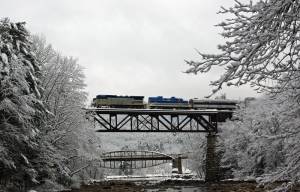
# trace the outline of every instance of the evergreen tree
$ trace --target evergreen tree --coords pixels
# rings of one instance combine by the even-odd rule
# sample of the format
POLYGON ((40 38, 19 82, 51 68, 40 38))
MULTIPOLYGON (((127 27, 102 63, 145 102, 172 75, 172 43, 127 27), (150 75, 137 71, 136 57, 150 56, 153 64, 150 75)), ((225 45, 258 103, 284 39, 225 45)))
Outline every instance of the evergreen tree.
POLYGON ((39 128, 42 124, 42 118, 45 113, 43 105, 40 99, 40 87, 38 79, 40 72, 40 67, 36 61, 34 55, 31 50, 31 43, 29 40, 29 33, 24 26, 25 23, 14 23, 9 21, 9 19, 4 19, 0 21, 0 155, 0 178, 1 182, 0 187, 6 189, 13 187, 12 191, 24 190, 26 186, 38 183, 38 172, 35 168, 33 160, 38 157, 40 150, 38 143, 39 128))

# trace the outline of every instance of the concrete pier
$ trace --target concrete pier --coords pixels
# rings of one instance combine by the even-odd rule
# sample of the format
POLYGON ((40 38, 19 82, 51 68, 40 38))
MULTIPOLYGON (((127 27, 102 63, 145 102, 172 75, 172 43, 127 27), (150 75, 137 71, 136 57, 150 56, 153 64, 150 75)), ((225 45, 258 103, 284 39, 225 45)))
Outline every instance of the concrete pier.
POLYGON ((178 170, 178 174, 182 174, 183 173, 182 168, 182 157, 179 157, 172 160, 172 168, 177 168, 178 170))
POLYGON ((213 133, 210 133, 206 136, 207 140, 206 157, 205 176, 205 181, 210 182, 215 182, 220 180, 220 161, 218 156, 216 152, 217 135, 213 133))

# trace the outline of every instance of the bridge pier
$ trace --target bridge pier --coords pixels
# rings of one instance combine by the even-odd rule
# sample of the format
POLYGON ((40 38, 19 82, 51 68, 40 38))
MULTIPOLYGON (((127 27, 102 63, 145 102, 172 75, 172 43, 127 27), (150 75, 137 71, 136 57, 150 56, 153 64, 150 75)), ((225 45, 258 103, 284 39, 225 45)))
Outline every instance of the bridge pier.
POLYGON ((209 182, 213 182, 221 180, 220 179, 220 171, 219 158, 216 152, 217 135, 214 133, 210 133, 205 137, 207 138, 206 157, 205 176, 205 181, 209 182))
POLYGON ((177 168, 178 170, 178 174, 182 174, 183 173, 182 168, 182 157, 179 157, 172 160, 172 168, 177 168))

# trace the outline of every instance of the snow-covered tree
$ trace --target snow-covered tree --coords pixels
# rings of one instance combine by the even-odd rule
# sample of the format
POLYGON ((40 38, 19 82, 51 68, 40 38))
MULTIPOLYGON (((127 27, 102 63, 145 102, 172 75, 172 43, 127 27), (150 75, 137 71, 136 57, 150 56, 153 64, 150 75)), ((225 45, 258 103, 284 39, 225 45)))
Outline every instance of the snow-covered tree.
POLYGON ((238 159, 236 168, 239 176, 250 175, 257 176, 265 173, 274 171, 284 162, 283 147, 282 139, 268 139, 284 132, 281 126, 283 119, 279 116, 280 106, 275 105, 274 101, 266 99, 260 99, 252 103, 246 108, 240 110, 239 113, 240 121, 229 122, 222 128, 223 132, 222 138, 225 138, 225 143, 224 145, 230 153, 228 153, 223 157, 229 160, 232 159, 238 159))
POLYGON ((241 176, 250 175, 256 176, 261 175, 265 181, 271 181, 283 179, 288 179, 299 182, 299 151, 300 147, 299 143, 300 137, 299 133, 300 73, 300 0, 270 0, 242 3, 236 0, 234 6, 230 8, 222 7, 220 13, 229 16, 225 21, 217 25, 224 30, 221 34, 226 42, 218 46, 219 52, 214 54, 199 53, 202 58, 200 61, 187 61, 189 68, 186 73, 203 73, 208 72, 215 67, 220 67, 225 69, 224 73, 217 80, 210 82, 214 88, 210 97, 224 86, 240 86, 248 83, 260 92, 271 93, 273 100, 267 97, 258 101, 253 105, 241 110, 238 115, 239 121, 228 122, 224 126, 224 131, 221 135, 225 143, 226 150, 223 161, 230 163, 236 168, 236 172, 241 176))
POLYGON ((15 191, 22 191, 28 186, 38 183, 39 174, 36 168, 35 160, 39 157, 41 151, 38 138, 40 129, 42 124, 42 118, 46 112, 40 99, 40 83, 38 79, 40 75, 40 67, 31 49, 32 44, 29 39, 29 33, 25 28, 23 23, 14 23, 9 21, 9 19, 4 19, 0 21, 0 155, 0 188, 9 189, 15 191))
POLYGON ((212 94, 216 92, 222 88, 224 84, 228 86, 234 85, 238 86, 249 83, 259 91, 267 91, 273 93, 283 92, 287 90, 300 90, 299 84, 289 83, 300 78, 299 72, 300 70, 299 60, 300 48, 300 2, 297 0, 271 0, 243 3, 236 0, 234 6, 228 9, 222 7, 220 13, 234 15, 218 25, 224 30, 221 34, 227 41, 223 44, 218 46, 220 53, 216 54, 207 54, 199 52, 202 57, 201 61, 186 61, 191 67, 186 71, 189 73, 204 73, 210 71, 212 67, 219 66, 226 69, 224 74, 217 80, 211 82, 211 85, 215 87, 212 94))
MULTIPOLYGON (((87 94, 84 90, 85 88, 83 69, 79 64, 77 60, 71 57, 67 57, 63 56, 53 49, 51 45, 46 43, 45 37, 33 36, 34 51, 36 54, 37 60, 42 66, 41 72, 43 76, 41 79, 41 85, 43 89, 42 99, 51 114, 47 116, 47 127, 42 131, 45 137, 53 146, 61 156, 62 166, 67 166, 69 177, 77 173, 82 175, 86 175, 86 169, 80 169, 86 167, 90 160, 99 158, 99 149, 100 141, 95 134, 93 129, 89 129, 90 125, 85 120, 84 110, 81 108, 85 105, 87 94)), ((100 175, 99 170, 96 174, 92 175, 100 175)), ((93 169, 97 170, 98 168, 93 169)))
POLYGON ((299 104, 292 100, 282 102, 285 98, 287 94, 280 94, 276 99, 268 97, 261 98, 248 104, 246 108, 241 108, 238 113, 239 120, 226 122, 222 127, 222 131, 221 136, 225 153, 223 157, 223 162, 234 169, 235 176, 240 178, 250 176, 254 178, 259 177, 265 182, 271 182, 281 180, 290 180, 295 183, 300 181, 300 164, 299 160, 300 144, 300 129, 299 125, 300 121, 299 104))

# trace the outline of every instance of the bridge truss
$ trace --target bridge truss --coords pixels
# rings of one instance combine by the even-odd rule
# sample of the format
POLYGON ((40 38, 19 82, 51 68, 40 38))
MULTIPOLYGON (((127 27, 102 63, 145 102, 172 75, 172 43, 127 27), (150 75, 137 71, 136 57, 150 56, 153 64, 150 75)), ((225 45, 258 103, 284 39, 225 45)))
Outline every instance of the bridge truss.
POLYGON ((114 151, 110 152, 104 153, 101 156, 101 161, 97 162, 100 164, 98 166, 103 168, 116 169, 136 169, 147 168, 160 165, 163 164, 173 162, 178 158, 182 159, 186 159, 189 158, 185 155, 177 154, 173 154, 169 155, 161 153, 154 151, 114 151))
POLYGON ((127 109, 105 108, 90 108, 86 110, 87 118, 91 118, 101 126, 98 132, 203 132, 214 133, 218 132, 217 127, 217 122, 224 122, 226 118, 231 117, 233 111, 203 110, 188 110, 144 109, 127 109))

